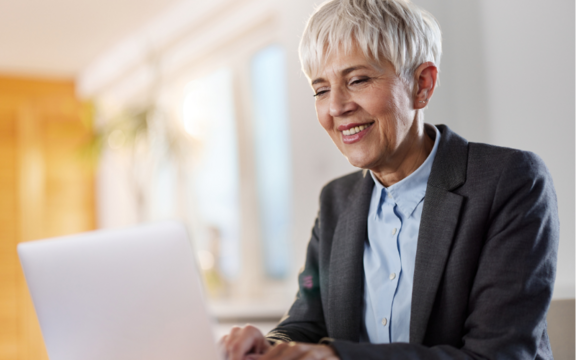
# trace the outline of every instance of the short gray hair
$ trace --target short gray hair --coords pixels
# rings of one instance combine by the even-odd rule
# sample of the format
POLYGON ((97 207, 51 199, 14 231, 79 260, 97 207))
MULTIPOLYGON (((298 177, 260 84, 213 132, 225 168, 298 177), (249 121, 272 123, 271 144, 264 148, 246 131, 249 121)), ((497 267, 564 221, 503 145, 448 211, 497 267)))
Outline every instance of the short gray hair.
POLYGON ((299 52, 303 72, 309 77, 323 65, 327 58, 335 52, 343 51, 347 54, 356 44, 367 58, 380 63, 385 59, 393 64, 398 75, 411 83, 414 71, 420 64, 431 61, 439 68, 441 53, 441 33, 438 23, 431 14, 406 0, 329 0, 322 4, 309 19, 300 43, 299 52))

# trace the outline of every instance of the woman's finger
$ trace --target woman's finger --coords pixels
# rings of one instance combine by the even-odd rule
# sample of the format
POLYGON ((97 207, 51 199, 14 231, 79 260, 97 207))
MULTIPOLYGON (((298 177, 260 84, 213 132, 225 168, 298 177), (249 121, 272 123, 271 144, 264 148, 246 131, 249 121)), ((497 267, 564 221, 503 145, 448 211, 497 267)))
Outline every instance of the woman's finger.
POLYGON ((230 334, 230 339, 226 346, 226 350, 229 360, 242 360, 246 355, 255 350, 265 346, 261 344, 264 337, 258 329, 249 325, 242 328, 233 329, 230 334))

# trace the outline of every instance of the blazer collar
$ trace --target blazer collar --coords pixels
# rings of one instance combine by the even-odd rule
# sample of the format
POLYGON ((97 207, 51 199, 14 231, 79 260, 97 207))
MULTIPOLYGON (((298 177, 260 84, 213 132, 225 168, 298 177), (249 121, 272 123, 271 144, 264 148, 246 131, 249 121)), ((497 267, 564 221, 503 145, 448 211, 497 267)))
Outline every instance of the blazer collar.
POLYGON ((466 176, 468 153, 468 141, 454 133, 446 125, 436 125, 442 135, 437 154, 429 177, 419 231, 416 256, 411 308, 410 331, 410 343, 420 344, 424 341, 430 316, 442 278, 457 227, 463 201, 463 197, 451 191, 465 183, 466 176))
POLYGON ((341 340, 358 341, 362 328, 364 279, 363 270, 363 259, 364 243, 367 238, 367 220, 372 190, 374 183, 370 175, 363 171, 363 175, 355 185, 348 199, 350 206, 339 217, 334 233, 331 250, 330 263, 330 277, 328 291, 327 327, 329 336, 341 340))
POLYGON ((455 189, 463 184, 466 180, 466 176, 468 156, 468 144, 467 140, 454 133, 445 125, 436 125, 441 134, 441 137, 436 157, 433 163, 432 168, 428 182, 428 186, 433 186, 450 191, 455 189))

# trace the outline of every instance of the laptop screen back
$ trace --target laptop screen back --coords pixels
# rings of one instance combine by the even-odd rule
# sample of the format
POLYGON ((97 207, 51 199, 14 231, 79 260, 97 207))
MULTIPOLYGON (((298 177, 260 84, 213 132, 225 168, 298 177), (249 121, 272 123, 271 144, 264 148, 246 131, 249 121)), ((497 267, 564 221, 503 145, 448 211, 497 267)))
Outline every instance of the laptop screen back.
POLYGON ((112 360, 217 359, 211 323, 203 299, 202 288, 192 249, 183 226, 175 221, 138 226, 130 229, 96 231, 77 235, 20 244, 17 249, 51 360, 112 360))

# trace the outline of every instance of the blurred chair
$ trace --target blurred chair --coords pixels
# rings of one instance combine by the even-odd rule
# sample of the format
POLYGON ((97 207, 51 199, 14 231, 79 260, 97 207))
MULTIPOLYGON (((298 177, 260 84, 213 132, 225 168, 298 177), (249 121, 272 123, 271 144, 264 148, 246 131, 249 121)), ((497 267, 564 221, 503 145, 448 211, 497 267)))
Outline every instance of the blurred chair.
POLYGON ((575 299, 562 299, 560 300, 553 300, 547 315, 548 328, 548 332, 555 360, 571 360, 575 359, 575 299))

